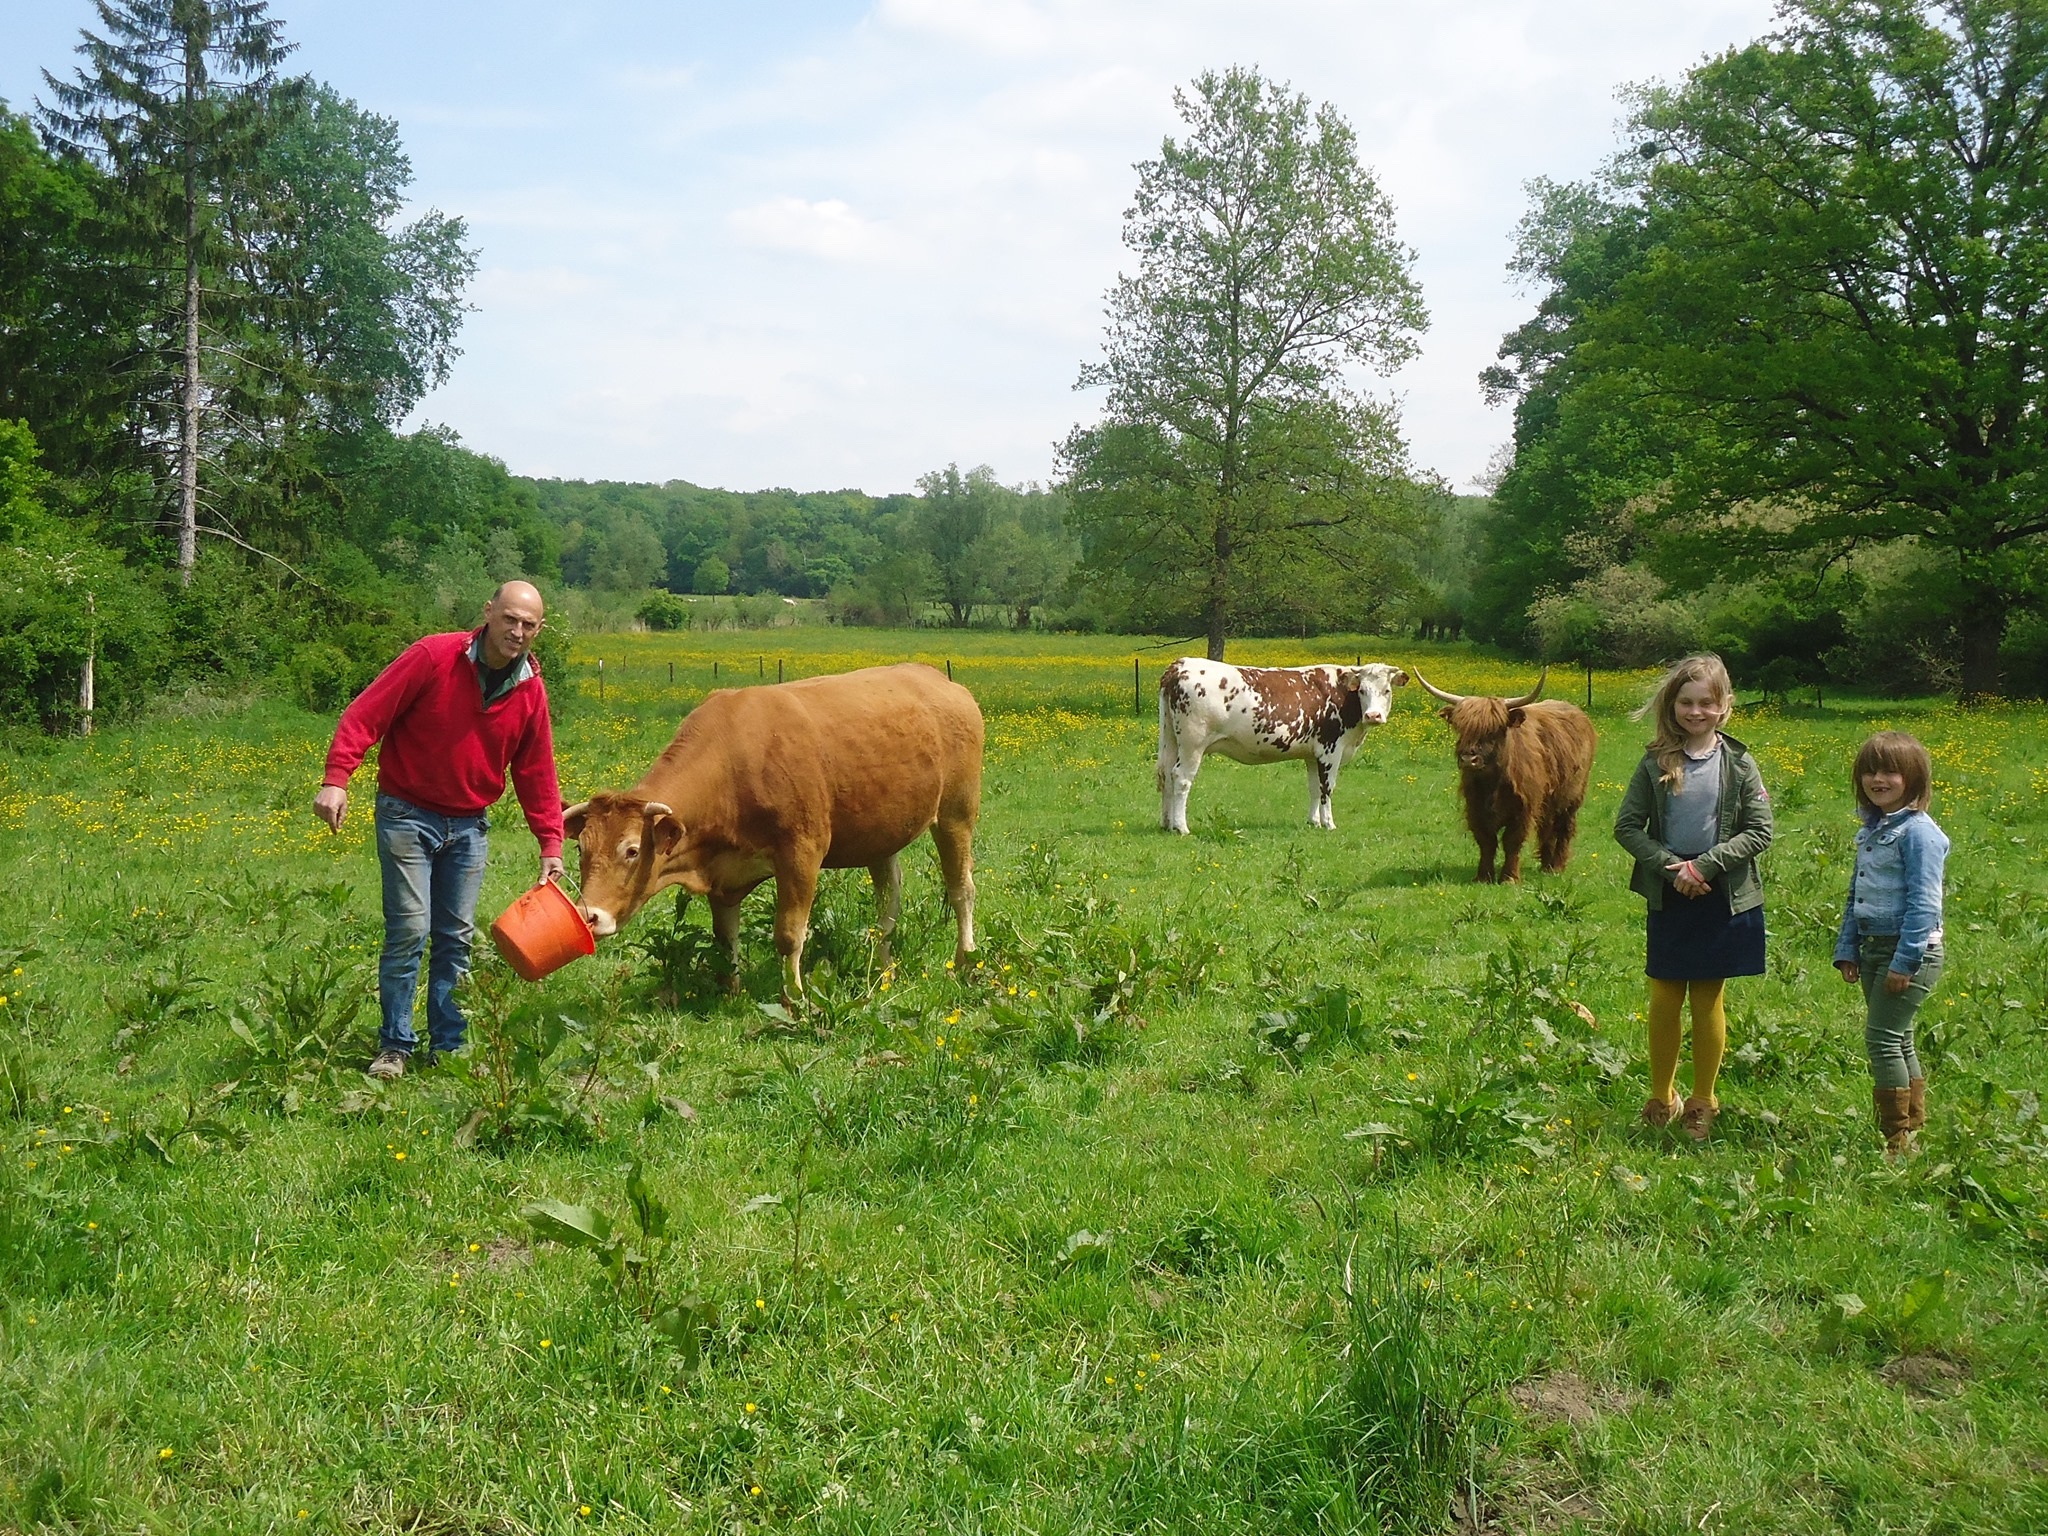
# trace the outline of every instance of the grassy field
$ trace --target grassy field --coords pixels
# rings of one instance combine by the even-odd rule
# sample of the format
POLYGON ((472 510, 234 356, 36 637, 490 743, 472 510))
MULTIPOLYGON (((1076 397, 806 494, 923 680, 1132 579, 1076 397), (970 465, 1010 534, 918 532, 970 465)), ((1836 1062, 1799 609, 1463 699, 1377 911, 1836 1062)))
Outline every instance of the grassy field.
MULTIPOLYGON (((2048 761, 2042 708, 1850 701, 1738 715, 1776 801, 1780 839, 1766 861, 1771 973, 1733 986, 1724 1115, 1709 1146, 1642 1130, 1641 912, 1607 828, 1645 731, 1624 717, 1646 678, 1594 679, 1602 749, 1574 865, 1516 888, 1474 888, 1444 728, 1411 688, 1338 785, 1334 834, 1308 830, 1303 769, 1211 763, 1193 791, 1190 839, 1158 833, 1149 691, 1172 648, 1143 654, 1144 715, 1133 713, 1130 641, 801 632, 591 638, 563 694, 562 781, 570 797, 630 782, 709 685, 917 656, 953 667, 989 713, 989 766, 978 852, 983 969, 959 978, 928 844, 910 854, 896 977, 872 973, 866 877, 828 876, 813 930, 814 1008, 779 1017, 765 891, 748 904, 746 998, 709 990, 706 911, 659 902, 592 960, 527 989, 489 963, 475 977, 472 1052, 381 1090, 367 1081, 379 908, 365 794, 338 838, 308 813, 330 722, 275 706, 164 720, 0 762, 0 1528, 124 1531, 1162 1531, 2037 1532, 2048 1528, 2048 1143, 2037 1112, 2048 1005, 2048 761), (1950 836, 1949 968, 1921 1030, 1932 1086, 1924 1155, 1893 1169, 1878 1156, 1856 1006, 1828 964, 1853 827, 1845 771, 1857 740, 1882 723, 1928 740, 1950 836)), ((1371 643, 1458 691, 1520 690, 1528 674, 1463 650, 1371 643)), ((531 880, 535 851, 509 801, 494 838, 484 917, 531 880)), ((1234 661, 1350 659, 1343 641, 1243 645, 1234 661)))

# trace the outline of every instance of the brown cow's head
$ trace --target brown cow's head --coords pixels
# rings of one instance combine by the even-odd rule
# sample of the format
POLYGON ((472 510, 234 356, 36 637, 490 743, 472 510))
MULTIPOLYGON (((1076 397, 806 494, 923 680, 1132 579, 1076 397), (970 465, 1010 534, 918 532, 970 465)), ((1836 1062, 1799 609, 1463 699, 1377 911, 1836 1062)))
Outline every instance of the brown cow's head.
POLYGON ((1483 776, 1498 771, 1508 731, 1526 720, 1526 706, 1539 699, 1547 676, 1547 667, 1534 690, 1517 699, 1456 695, 1437 688, 1415 671, 1415 677, 1427 691, 1445 703, 1439 714, 1451 726, 1457 738, 1456 757, 1462 771, 1483 776))
POLYGON ((578 841, 581 890, 579 909, 597 937, 612 935, 657 891, 677 882, 679 875, 663 872, 664 861, 682 839, 683 828, 668 806, 629 795, 600 792, 587 801, 568 808, 564 814, 566 834, 578 841))

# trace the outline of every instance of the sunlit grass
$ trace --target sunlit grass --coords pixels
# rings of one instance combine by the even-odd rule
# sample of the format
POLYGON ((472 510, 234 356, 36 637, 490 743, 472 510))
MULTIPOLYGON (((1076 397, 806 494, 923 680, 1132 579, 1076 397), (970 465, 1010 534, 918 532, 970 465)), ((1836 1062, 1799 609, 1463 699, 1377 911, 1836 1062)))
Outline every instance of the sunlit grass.
MULTIPOLYGON (((682 977, 678 1006, 659 1001, 660 955, 694 956, 705 915, 659 903, 606 950, 536 992, 577 1025, 553 1070, 588 1113, 580 1133, 463 1145, 486 1085, 448 1065, 373 1094, 357 1073, 309 1079, 298 1114, 282 1113, 230 1012, 281 1006, 263 976, 338 956, 366 991, 379 928, 365 776, 341 837, 307 812, 331 723, 269 705, 220 722, 166 722, 0 761, 0 1527, 100 1530, 1345 1530, 1443 1522, 1394 1498, 1375 1438, 1390 1423, 1426 1454, 1401 1487, 1472 1491, 1504 1530, 2046 1529, 2043 1293, 2048 1191, 2038 1114, 2048 982, 2038 848, 2048 833, 2041 708, 1852 700, 1739 714, 1777 802, 1782 835, 1767 864, 1772 973, 1735 984, 1721 1131, 1707 1149, 1641 1133, 1640 911, 1606 827, 1645 730, 1626 718, 1649 675, 1594 677, 1601 750, 1574 867, 1515 889, 1474 888, 1443 727, 1413 687, 1339 783, 1334 834, 1309 832, 1301 768, 1205 767, 1185 840, 1157 833, 1150 688, 1179 647, 1136 651, 1129 639, 818 631, 594 638, 563 680, 562 777, 571 794, 631 782, 712 680, 949 658, 987 710, 991 756, 978 850, 984 969, 959 979, 930 855, 912 851, 896 974, 873 971, 865 876, 826 879, 814 939, 818 1004, 793 1028, 759 1010, 776 989, 765 894, 749 903, 743 1000, 682 977), (1826 963, 1847 866, 1849 753, 1882 722, 1928 740, 1951 837, 1950 966, 1921 1039, 1934 1081, 1927 1153, 1899 1171, 1877 1157, 1856 1008, 1826 963), (582 1254, 534 1241, 518 1211, 540 1197, 625 1211, 624 1170, 637 1156, 670 1212, 669 1284, 718 1307, 696 1374, 582 1254), (1940 1304, 1907 1322, 1902 1297, 1934 1275, 1940 1304), (1848 1293, 1874 1321, 1829 1333, 1848 1293)), ((1453 691, 1524 691, 1528 668, 1458 648, 1338 641, 1233 646, 1234 660, 1412 660, 1453 691)), ((534 849, 509 799, 497 815, 484 917, 531 880, 534 849)))

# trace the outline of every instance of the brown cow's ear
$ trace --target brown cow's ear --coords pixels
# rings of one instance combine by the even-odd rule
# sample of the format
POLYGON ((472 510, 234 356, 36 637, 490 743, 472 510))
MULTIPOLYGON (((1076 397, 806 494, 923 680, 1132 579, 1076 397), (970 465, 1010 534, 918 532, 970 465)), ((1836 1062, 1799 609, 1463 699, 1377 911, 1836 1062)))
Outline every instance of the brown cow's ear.
POLYGON ((1510 727, 1522 724, 1526 718, 1526 709, 1522 707, 1516 707, 1507 713, 1507 722, 1510 727))
POLYGON ((1452 721, 1453 713, 1453 709, 1449 707, 1444 707, 1437 710, 1438 716, 1447 722, 1452 721))
POLYGON ((586 820, 590 803, 586 801, 566 808, 563 816, 565 835, 571 839, 578 838, 586 820))
POLYGON ((680 841, 684 830, 681 824, 673 814, 662 814, 651 823, 650 831, 663 855, 670 853, 680 841))

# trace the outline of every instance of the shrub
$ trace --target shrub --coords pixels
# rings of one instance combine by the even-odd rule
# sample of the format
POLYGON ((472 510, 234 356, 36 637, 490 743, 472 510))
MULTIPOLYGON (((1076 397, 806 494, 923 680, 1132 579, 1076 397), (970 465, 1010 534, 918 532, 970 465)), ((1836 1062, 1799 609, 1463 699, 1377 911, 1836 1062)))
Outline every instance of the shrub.
POLYGON ((651 630, 660 631, 684 630, 691 627, 693 612, 692 606, 687 600, 669 591, 659 590, 650 593, 636 608, 636 617, 651 630))
POLYGON ((357 664, 342 650, 331 644, 316 642, 298 647, 284 671, 290 696, 305 708, 322 714, 336 712, 353 697, 356 691, 357 664))

